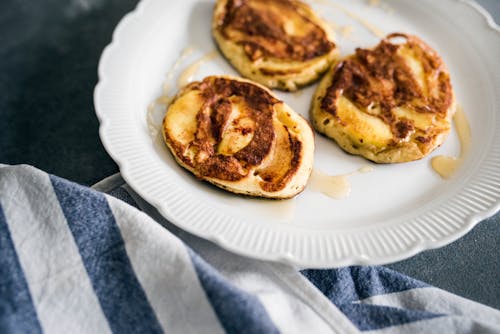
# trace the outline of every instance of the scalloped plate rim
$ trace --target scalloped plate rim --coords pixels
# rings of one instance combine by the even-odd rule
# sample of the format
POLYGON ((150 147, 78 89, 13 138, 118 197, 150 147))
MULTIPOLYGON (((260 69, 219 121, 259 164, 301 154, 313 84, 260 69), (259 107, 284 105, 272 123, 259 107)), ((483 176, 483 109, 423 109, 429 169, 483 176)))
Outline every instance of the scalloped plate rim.
MULTIPOLYGON (((213 242, 228 250, 241 255, 265 260, 281 262, 300 267, 317 268, 336 267, 350 265, 373 265, 389 263, 405 259, 425 250, 441 247, 458 239, 465 235, 481 221, 493 215, 500 210, 500 198, 497 198, 495 204, 487 210, 474 214, 464 221, 460 228, 452 234, 438 240, 423 240, 406 249, 403 253, 394 254, 380 257, 371 257, 364 254, 353 254, 337 259, 318 261, 306 259, 296 254, 288 253, 263 253, 259 251, 239 248, 217 234, 201 232, 187 224, 179 222, 168 210, 165 206, 158 202, 158 199, 151 197, 147 190, 136 184, 135 180, 128 170, 129 162, 113 152, 106 133, 108 119, 100 104, 101 95, 106 89, 108 83, 105 72, 105 64, 119 46, 121 35, 127 24, 133 23, 142 13, 147 4, 156 0, 140 0, 135 9, 125 15, 117 25, 113 33, 112 41, 104 48, 99 61, 98 70, 98 81, 94 90, 94 105, 96 114, 100 123, 99 134, 104 147, 112 158, 118 165, 123 178, 139 195, 154 207, 169 221, 181 228, 193 234, 213 242)), ((473 0, 454 0, 467 5, 481 15, 493 31, 500 33, 500 28, 485 9, 473 0)))

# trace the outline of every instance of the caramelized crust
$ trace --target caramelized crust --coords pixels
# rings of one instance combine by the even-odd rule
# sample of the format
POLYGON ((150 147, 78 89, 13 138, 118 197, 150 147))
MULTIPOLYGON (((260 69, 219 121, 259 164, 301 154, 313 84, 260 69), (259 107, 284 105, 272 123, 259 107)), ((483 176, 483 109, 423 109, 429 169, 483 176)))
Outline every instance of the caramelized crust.
MULTIPOLYGON (((263 197, 273 197, 271 194, 285 190, 298 175, 303 179, 303 172, 298 170, 312 163, 312 153, 305 154, 303 145, 304 135, 299 129, 311 131, 304 119, 298 118, 304 123, 301 125, 291 118, 292 111, 284 108, 284 103, 273 96, 267 89, 244 80, 227 77, 217 77, 213 76, 186 86, 178 95, 170 107, 165 118, 163 130, 165 140, 178 162, 199 177, 231 191, 242 193, 255 194, 243 187, 239 188, 239 184, 248 186, 248 180, 252 178, 263 197)), ((306 171, 306 177, 303 184, 292 187, 295 194, 303 189, 310 171, 306 171)), ((306 140, 312 140, 312 132, 309 137, 306 132, 306 140)))
POLYGON ((298 1, 288 0, 229 0, 226 4, 224 14, 218 17, 217 28, 224 37, 242 45, 247 56, 253 61, 266 56, 283 60, 306 61, 326 54, 335 48, 335 44, 327 38, 325 31, 308 17, 308 12, 304 10, 304 5, 298 1), (300 32, 291 33, 286 30, 286 22, 295 22, 301 28, 300 32))
MULTIPOLYGON (((356 49, 355 54, 337 63, 318 91, 313 106, 313 114, 316 128, 323 133, 330 132, 332 137, 339 142, 344 142, 346 138, 352 141, 350 147, 344 143, 340 145, 349 152, 363 155, 376 162, 400 162, 418 159, 428 154, 440 144, 450 129, 450 120, 454 110, 454 96, 447 68, 439 55, 418 37, 399 33, 389 35, 373 49, 356 49), (373 124, 385 124, 391 134, 391 138, 375 145, 370 139, 371 131, 375 132, 380 129, 368 129, 364 139, 362 133, 350 133, 352 117, 340 115, 339 109, 348 105, 356 113, 365 113, 359 117, 373 124), (338 127, 336 131, 327 131, 327 126, 338 127), (404 43, 396 44, 395 39, 403 39, 404 43), (367 154, 363 153, 364 149, 369 150, 367 154), (377 117, 380 121, 372 120, 377 117)), ((381 130, 385 127, 377 125, 381 130)))
POLYGON ((242 75, 269 87, 287 90, 294 90, 315 80, 326 70, 337 55, 337 49, 327 25, 320 19, 316 15, 308 5, 296 0, 218 0, 214 10, 212 33, 222 52, 242 75))

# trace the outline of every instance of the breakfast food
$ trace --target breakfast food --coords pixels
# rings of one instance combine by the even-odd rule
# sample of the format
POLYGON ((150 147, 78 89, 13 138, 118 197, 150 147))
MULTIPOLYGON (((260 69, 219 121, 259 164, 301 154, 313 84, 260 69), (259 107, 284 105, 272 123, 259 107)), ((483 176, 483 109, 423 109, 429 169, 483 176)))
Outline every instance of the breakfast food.
POLYGON ((242 75, 268 87, 291 91, 295 91, 301 86, 308 84, 318 79, 321 74, 327 70, 332 62, 336 59, 338 52, 329 28, 313 11, 308 5, 296 0, 218 0, 215 7, 212 24, 212 34, 220 49, 225 56, 242 75))
POLYGON ((178 163, 198 177, 226 190, 239 194, 280 199, 291 198, 303 190, 311 173, 313 160, 314 142, 313 132, 308 122, 277 98, 266 88, 247 80, 224 76, 210 76, 199 82, 194 82, 182 88, 169 107, 163 122, 163 133, 165 141, 178 163))
POLYGON ((439 55, 418 37, 399 33, 389 35, 372 49, 357 49, 356 53, 336 63, 322 80, 312 101, 311 112, 314 127, 319 132, 335 140, 341 148, 350 153, 360 155, 377 163, 391 163, 412 161, 422 158, 442 144, 451 128, 451 121, 455 108, 455 99, 448 70, 439 55))

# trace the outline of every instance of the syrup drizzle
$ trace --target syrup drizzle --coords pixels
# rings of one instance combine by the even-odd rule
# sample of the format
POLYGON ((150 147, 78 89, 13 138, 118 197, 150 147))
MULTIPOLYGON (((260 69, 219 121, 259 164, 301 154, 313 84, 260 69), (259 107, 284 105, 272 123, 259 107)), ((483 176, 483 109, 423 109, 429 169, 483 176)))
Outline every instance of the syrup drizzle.
POLYGON ((432 158, 431 163, 432 168, 444 179, 448 179, 452 177, 458 169, 463 163, 467 154, 470 150, 471 142, 471 133, 470 126, 462 107, 458 105, 456 112, 453 118, 455 126, 460 142, 461 147, 459 156, 455 157, 440 155, 432 158))
POLYGON ((181 53, 167 73, 162 88, 162 94, 148 105, 146 116, 146 120, 149 134, 153 140, 156 140, 160 133, 161 121, 168 106, 172 102, 174 95, 173 88, 177 90, 190 82, 203 63, 204 63, 213 59, 219 54, 215 50, 206 54, 183 70, 179 76, 177 82, 177 87, 173 87, 174 76, 181 64, 184 63, 187 58, 194 53, 195 49, 194 47, 189 46, 184 48, 181 53))
POLYGON ((218 56, 218 52, 215 50, 206 54, 196 61, 187 67, 181 74, 178 79, 177 83, 178 87, 182 87, 186 85, 191 82, 194 76, 198 71, 201 66, 202 65, 207 62, 212 60, 218 56))
POLYGON ((370 32, 377 37, 383 38, 387 35, 383 31, 372 23, 366 20, 355 13, 340 5, 327 0, 310 0, 310 2, 335 8, 341 11, 362 25, 370 32))
POLYGON ((347 174, 335 175, 329 175, 318 170, 314 169, 311 175, 310 182, 310 186, 313 191, 320 192, 334 199, 344 199, 348 197, 351 193, 351 185, 348 178, 357 174, 372 172, 374 169, 370 166, 363 166, 356 171, 347 174))

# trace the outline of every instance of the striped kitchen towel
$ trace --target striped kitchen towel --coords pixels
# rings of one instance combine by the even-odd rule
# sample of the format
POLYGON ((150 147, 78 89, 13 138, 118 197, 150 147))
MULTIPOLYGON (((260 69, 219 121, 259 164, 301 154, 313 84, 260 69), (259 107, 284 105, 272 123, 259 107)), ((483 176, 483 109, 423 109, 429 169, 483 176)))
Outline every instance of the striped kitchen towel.
POLYGON ((126 185, 118 174, 95 186, 99 191, 78 185, 28 166, 0 166, 0 333, 161 333, 358 333, 500 333, 500 311, 451 294, 381 267, 354 267, 326 270, 304 270, 300 272, 290 266, 245 258, 228 252, 211 243, 180 230, 165 220, 126 185))

